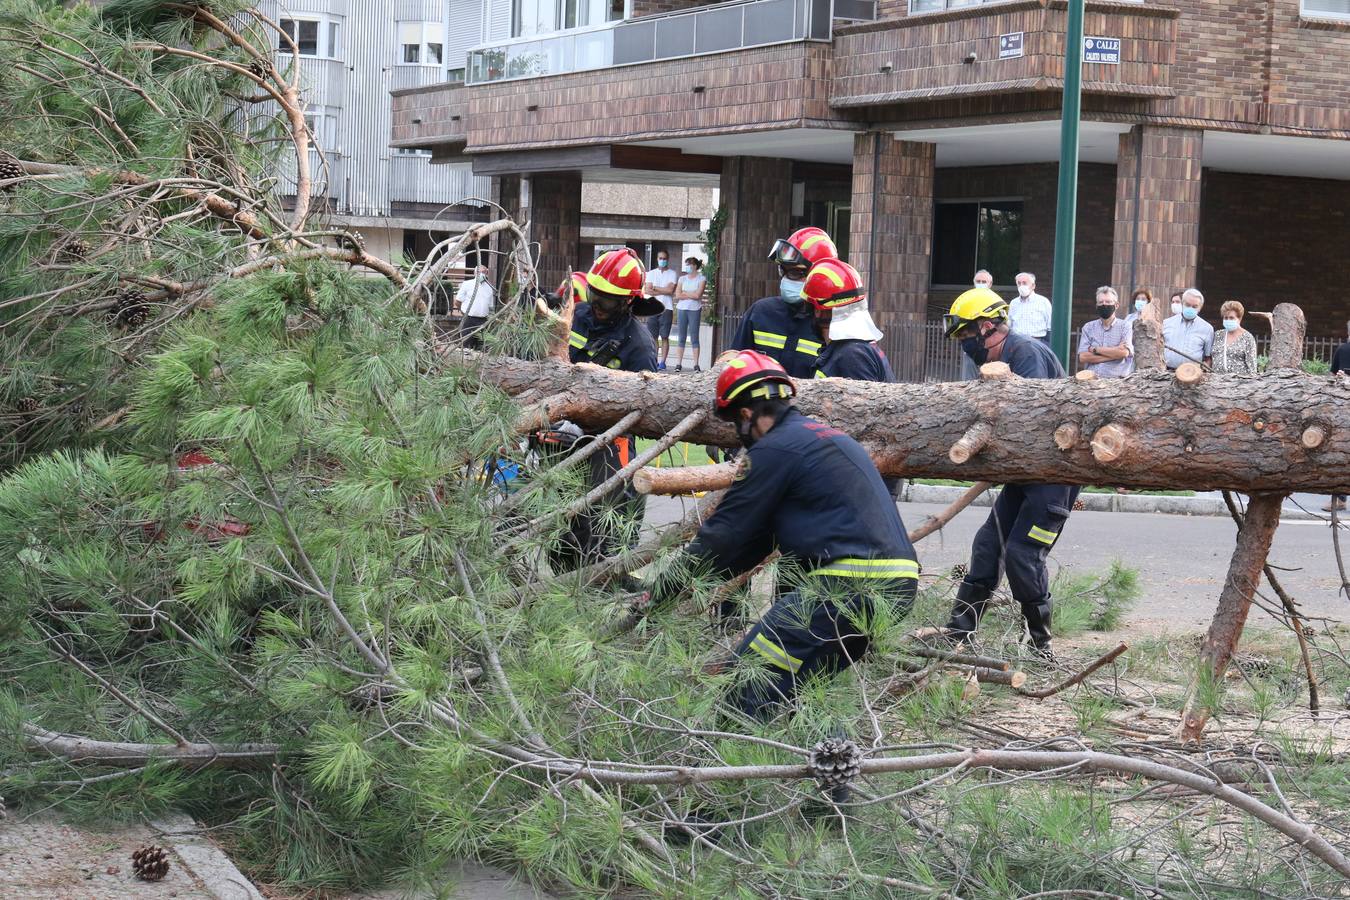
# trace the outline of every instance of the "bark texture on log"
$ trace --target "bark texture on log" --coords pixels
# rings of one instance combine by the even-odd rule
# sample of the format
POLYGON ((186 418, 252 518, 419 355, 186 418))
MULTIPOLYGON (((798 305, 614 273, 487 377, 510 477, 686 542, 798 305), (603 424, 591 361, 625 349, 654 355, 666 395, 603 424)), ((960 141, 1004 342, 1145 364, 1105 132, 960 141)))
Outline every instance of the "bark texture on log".
MULTIPOLYGON (((1101 379, 1089 382, 1012 378, 960 383, 884 384, 838 379, 799 382, 797 405, 806 413, 846 431, 869 448, 883 474, 905 477, 933 477, 1013 483, 1057 483, 1170 489, 1350 493, 1350 380, 1285 371, 1255 377, 1213 376, 1187 388, 1167 373, 1138 373, 1126 379, 1101 379), (1053 435, 1065 423, 1075 426, 1081 435, 1094 435, 1106 425, 1117 425, 1146 453, 1125 453, 1110 465, 1098 461, 1088 440, 1061 451, 1053 435), (948 459, 949 449, 980 419, 993 423, 994 435, 978 455, 960 466, 948 459), (1324 430, 1325 440, 1312 450, 1300 438, 1313 424, 1324 430)), ((586 401, 570 418, 589 430, 601 431, 635 409, 644 413, 633 430, 641 436, 661 437, 694 409, 709 407, 718 371, 689 375, 633 374, 593 366, 466 355, 483 362, 482 377, 513 395, 535 388, 546 396, 565 393, 586 401)), ((710 416, 684 439, 726 447, 740 446, 731 426, 710 416)))
POLYGON ((1274 308, 1272 316, 1272 333, 1268 365, 1268 372, 1280 369, 1301 369, 1306 332, 1306 320, 1301 308, 1294 304, 1282 303, 1274 308))
POLYGON ((1132 335, 1134 351, 1135 371, 1165 371, 1164 348, 1161 324, 1162 320, 1162 299, 1154 299, 1150 305, 1133 323, 1132 335))
MULTIPOLYGON (((1201 646, 1197 676, 1210 679, 1215 686, 1221 683, 1245 624, 1255 591, 1258 586, 1279 519, 1284 495, 1277 493, 1253 495, 1242 524, 1216 611, 1207 635, 1201 646)), ((1211 713, 1199 695, 1199 682, 1191 688, 1182 717, 1180 737, 1188 741, 1198 740, 1211 713)))

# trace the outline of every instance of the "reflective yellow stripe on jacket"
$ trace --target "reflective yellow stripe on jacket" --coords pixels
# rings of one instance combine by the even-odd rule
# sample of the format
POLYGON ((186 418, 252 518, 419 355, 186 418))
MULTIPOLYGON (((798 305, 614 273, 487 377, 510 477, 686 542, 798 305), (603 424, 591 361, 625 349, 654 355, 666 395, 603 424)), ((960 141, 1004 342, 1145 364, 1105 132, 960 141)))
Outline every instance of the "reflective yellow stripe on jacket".
POLYGON ((787 335, 755 330, 753 332, 754 344, 771 349, 784 349, 786 345, 787 335))
POLYGON ((569 337, 569 343, 572 348, 581 349, 587 345, 588 341, 587 337, 575 331, 571 331, 569 337))
POLYGON ((841 558, 830 562, 826 565, 811 572, 813 576, 831 576, 851 578, 890 579, 917 579, 919 575, 919 564, 913 560, 900 558, 878 559, 841 558))
POLYGON ((796 351, 813 357, 818 356, 822 345, 818 342, 798 338, 796 347, 796 351))

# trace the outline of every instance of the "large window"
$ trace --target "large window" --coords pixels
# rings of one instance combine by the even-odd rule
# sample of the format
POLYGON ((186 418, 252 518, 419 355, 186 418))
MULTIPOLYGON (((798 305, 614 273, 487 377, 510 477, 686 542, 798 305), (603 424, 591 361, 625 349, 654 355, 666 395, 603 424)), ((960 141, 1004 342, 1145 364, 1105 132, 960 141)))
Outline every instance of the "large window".
POLYGON ((416 64, 438 66, 443 65, 444 47, 444 26, 438 22, 403 22, 398 25, 400 50, 398 61, 403 64, 416 64))
POLYGON ((997 286, 1012 286, 1021 267, 1023 201, 1019 199, 939 202, 935 205, 931 280, 934 287, 969 287, 976 270, 989 269, 997 286))
POLYGON ((625 18, 625 0, 512 0, 512 37, 527 37, 548 34, 563 30, 601 25, 609 21, 615 21, 625 18))
POLYGON ((287 53, 291 52, 291 46, 286 37, 295 43, 301 56, 336 58, 339 54, 339 27, 338 22, 324 18, 304 19, 281 18, 278 23, 285 37, 279 36, 278 50, 287 53))
POLYGON ((1302 9, 1303 13, 1314 16, 1320 16, 1340 18, 1350 18, 1350 0, 1302 0, 1302 9))

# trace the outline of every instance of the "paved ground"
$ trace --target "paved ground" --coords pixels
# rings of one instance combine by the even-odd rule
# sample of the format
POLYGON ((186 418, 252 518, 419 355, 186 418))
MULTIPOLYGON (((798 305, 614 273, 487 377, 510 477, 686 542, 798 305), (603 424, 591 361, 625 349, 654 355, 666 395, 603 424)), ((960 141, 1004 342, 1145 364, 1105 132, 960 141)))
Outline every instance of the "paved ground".
MULTIPOLYGON (((1093 571, 1118 558, 1139 571, 1144 592, 1129 619, 1134 626, 1153 621, 1182 632, 1207 628, 1223 583, 1237 528, 1228 518, 1079 511, 1072 515, 1052 555, 1052 564, 1078 571, 1093 571)), ((1278 577, 1308 615, 1350 621, 1350 601, 1336 594, 1340 583, 1328 524, 1317 521, 1285 521, 1278 530, 1270 559, 1275 565, 1296 571, 1279 571, 1278 577)), ((920 561, 926 571, 938 571, 968 561, 971 539, 988 515, 988 509, 967 508, 941 532, 917 545, 920 561)), ((679 516, 684 503, 673 498, 652 498, 647 515, 651 523, 671 522, 679 516)), ((911 530, 942 509, 940 505, 901 503, 901 515, 911 530)), ((1342 528, 1342 543, 1350 565, 1350 528, 1342 528)), ((1318 509, 1326 498, 1306 498, 1305 508, 1318 509)))

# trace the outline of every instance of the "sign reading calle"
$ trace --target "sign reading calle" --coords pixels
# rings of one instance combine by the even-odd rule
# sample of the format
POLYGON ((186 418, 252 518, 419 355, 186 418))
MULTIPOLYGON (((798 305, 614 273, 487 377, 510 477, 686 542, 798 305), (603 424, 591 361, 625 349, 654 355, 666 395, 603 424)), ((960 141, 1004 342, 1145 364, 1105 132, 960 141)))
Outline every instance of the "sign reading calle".
POLYGON ((1023 32, 999 35, 999 59, 1023 57, 1023 32))
POLYGON ((1084 37, 1084 49, 1083 62, 1116 65, 1120 64, 1120 52, 1121 42, 1120 38, 1094 37, 1084 37))

